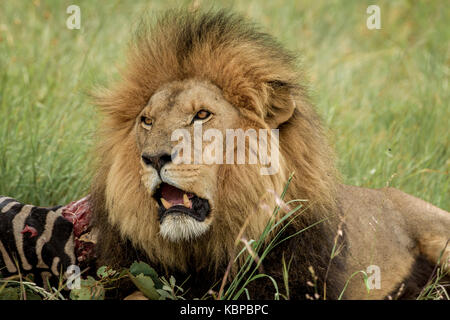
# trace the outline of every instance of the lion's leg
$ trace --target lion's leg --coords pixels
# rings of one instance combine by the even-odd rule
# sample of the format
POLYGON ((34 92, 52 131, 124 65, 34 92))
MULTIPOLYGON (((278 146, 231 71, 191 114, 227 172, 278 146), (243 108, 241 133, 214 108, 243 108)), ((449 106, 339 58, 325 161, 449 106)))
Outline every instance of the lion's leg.
POLYGON ((385 191, 390 199, 393 201, 397 208, 402 214, 407 222, 407 226, 411 235, 417 243, 421 255, 433 263, 439 262, 442 265, 446 264, 447 270, 450 270, 450 213, 418 198, 414 197, 394 188, 387 188, 385 191))

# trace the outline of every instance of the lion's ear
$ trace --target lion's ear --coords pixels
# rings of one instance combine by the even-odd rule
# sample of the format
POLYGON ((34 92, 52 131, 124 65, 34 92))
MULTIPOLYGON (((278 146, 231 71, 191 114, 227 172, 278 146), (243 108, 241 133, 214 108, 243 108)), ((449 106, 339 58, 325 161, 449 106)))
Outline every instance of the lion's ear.
POLYGON ((293 89, 294 91, 294 86, 290 85, 287 83, 280 81, 272 81, 268 83, 270 85, 272 93, 269 100, 267 112, 265 119, 266 123, 272 128, 278 128, 282 124, 286 122, 291 118, 294 113, 296 106, 295 100, 292 94, 293 89))

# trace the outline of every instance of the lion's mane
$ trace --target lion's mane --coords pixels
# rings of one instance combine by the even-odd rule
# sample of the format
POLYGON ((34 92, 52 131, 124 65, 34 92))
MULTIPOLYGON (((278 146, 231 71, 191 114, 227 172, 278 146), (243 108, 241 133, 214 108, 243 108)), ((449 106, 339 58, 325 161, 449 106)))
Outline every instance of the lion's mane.
MULTIPOLYGON (((238 110, 247 123, 268 127, 278 127, 280 131, 280 154, 283 159, 282 175, 271 175, 270 179, 284 179, 292 172, 296 172, 286 195, 286 199, 308 199, 308 209, 296 220, 292 232, 305 227, 333 211, 336 180, 333 152, 329 146, 319 118, 308 100, 294 56, 285 50, 271 37, 241 17, 224 11, 198 12, 172 11, 163 15, 153 24, 141 23, 129 51, 128 61, 118 81, 108 89, 99 90, 96 95, 102 116, 95 156, 97 164, 91 195, 94 213, 94 226, 99 229, 98 252, 99 263, 115 266, 128 265, 135 259, 147 260, 167 270, 196 271, 204 269, 218 269, 227 263, 235 244, 236 233, 242 225, 247 213, 253 212, 265 187, 263 182, 249 180, 259 176, 258 166, 253 166, 254 174, 238 175, 235 166, 228 166, 220 175, 220 198, 221 224, 227 226, 228 230, 213 230, 199 242, 170 243, 158 237, 158 226, 155 222, 156 209, 140 180, 140 164, 133 129, 136 118, 156 90, 166 83, 192 78, 206 79, 221 89, 225 98, 238 110)), ((315 262, 312 253, 329 248, 327 237, 318 232, 303 236, 301 244, 290 244, 279 249, 297 249, 299 262, 320 269, 325 262, 315 262)), ((256 238, 265 220, 261 220, 262 214, 255 214, 246 231, 248 238, 256 238)), ((285 184, 285 180, 273 184, 285 184)))

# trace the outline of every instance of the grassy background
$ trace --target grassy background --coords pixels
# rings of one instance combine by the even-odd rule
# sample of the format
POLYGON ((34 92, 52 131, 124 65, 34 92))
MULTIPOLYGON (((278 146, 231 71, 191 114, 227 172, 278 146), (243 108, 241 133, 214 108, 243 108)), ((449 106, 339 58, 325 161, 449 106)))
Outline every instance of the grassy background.
MULTIPOLYGON (((445 209, 450 210, 449 184, 449 66, 450 12, 447 1, 341 1, 319 0, 254 1, 215 2, 216 7, 229 6, 255 20, 279 39, 290 49, 298 53, 310 81, 313 100, 330 129, 339 158, 339 165, 345 183, 371 187, 382 187, 388 184, 429 201, 445 209), (381 7, 381 30, 366 29, 366 6, 375 3, 381 7)), ((90 177, 89 161, 98 116, 86 93, 96 84, 102 84, 117 76, 117 67, 121 66, 131 29, 144 9, 157 10, 191 3, 187 1, 170 2, 161 0, 143 1, 0 1, 0 194, 16 197, 22 201, 41 205, 64 204, 88 193, 90 177), (81 7, 81 30, 70 30, 65 27, 67 5, 75 3, 81 7)))

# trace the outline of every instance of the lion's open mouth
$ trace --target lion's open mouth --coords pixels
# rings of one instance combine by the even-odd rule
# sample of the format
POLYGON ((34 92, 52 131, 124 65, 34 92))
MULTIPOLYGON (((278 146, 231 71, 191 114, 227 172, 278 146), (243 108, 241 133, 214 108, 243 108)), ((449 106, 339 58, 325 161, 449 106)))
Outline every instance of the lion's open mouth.
POLYGON ((166 183, 162 183, 155 192, 153 196, 159 204, 158 215, 159 213, 160 224, 167 215, 177 215, 184 214, 189 216, 200 222, 204 222, 210 211, 210 206, 208 200, 199 197, 193 193, 187 192, 166 183))

